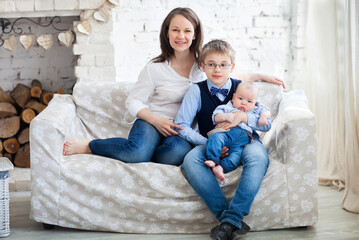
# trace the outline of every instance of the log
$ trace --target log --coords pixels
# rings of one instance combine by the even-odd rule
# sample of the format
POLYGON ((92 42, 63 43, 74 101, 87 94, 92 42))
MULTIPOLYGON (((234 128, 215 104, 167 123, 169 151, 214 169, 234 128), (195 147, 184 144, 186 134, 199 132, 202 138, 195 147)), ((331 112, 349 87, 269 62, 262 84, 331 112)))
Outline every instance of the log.
POLYGON ((7 158, 11 161, 13 161, 13 155, 9 153, 5 152, 4 152, 3 156, 7 158))
POLYGON ((24 128, 23 131, 22 129, 18 136, 18 141, 21 145, 29 142, 29 127, 26 127, 28 128, 24 128))
POLYGON ((8 93, 6 93, 0 86, 0 102, 5 102, 14 103, 14 102, 11 97, 10 97, 8 93))
POLYGON ((27 143, 21 147, 16 154, 14 160, 14 165, 18 167, 29 168, 30 168, 30 147, 29 143, 27 143))
POLYGON ((48 105, 49 103, 52 99, 54 95, 54 93, 52 92, 48 92, 50 91, 43 90, 41 95, 40 99, 43 104, 48 105))
POLYGON ((13 116, 17 114, 17 112, 15 108, 11 103, 7 102, 0 102, 0 118, 10 117, 13 116))
POLYGON ((22 107, 23 109, 25 105, 31 98, 30 88, 20 83, 11 91, 11 97, 14 99, 18 106, 22 107))
POLYGON ((33 99, 29 101, 25 106, 25 108, 30 108, 36 111, 38 114, 46 108, 46 105, 43 104, 33 99))
POLYGON ((33 118, 35 118, 36 115, 34 110, 30 108, 26 108, 24 109, 23 109, 21 114, 21 118, 25 123, 30 124, 30 122, 31 122, 33 118))
POLYGON ((55 92, 58 94, 64 94, 64 89, 59 89, 55 92))
POLYGON ((14 116, 8 118, 0 119, 0 138, 8 138, 12 137, 19 131, 20 127, 20 117, 18 116, 14 116))
POLYGON ((42 89, 42 85, 40 81, 36 79, 34 79, 31 84, 31 96, 35 98, 39 98, 41 97, 42 89))
POLYGON ((1 153, 3 149, 3 144, 1 139, 0 141, 0 153, 1 153))
POLYGON ((9 154, 13 154, 15 153, 19 150, 20 146, 20 145, 16 138, 10 138, 6 139, 3 143, 3 146, 6 152, 11 153, 9 154))

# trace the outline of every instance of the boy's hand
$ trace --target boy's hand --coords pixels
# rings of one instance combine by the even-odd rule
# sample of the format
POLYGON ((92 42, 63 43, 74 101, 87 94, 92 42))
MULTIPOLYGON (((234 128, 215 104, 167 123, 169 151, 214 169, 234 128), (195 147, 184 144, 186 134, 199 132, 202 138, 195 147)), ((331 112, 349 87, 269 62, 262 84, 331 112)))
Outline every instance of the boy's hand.
POLYGON ((229 150, 225 145, 221 151, 220 159, 221 157, 221 159, 227 157, 229 154, 226 152, 229 150))
POLYGON ((219 113, 215 115, 214 120, 217 123, 225 122, 226 121, 231 122, 233 121, 235 116, 234 113, 219 113))
POLYGON ((232 122, 228 122, 228 121, 217 124, 216 128, 221 128, 228 129, 236 127, 242 122, 246 122, 248 121, 248 117, 246 113, 242 112, 235 112, 234 114, 234 118, 232 122))
POLYGON ((216 126, 216 128, 222 128, 226 130, 232 128, 236 127, 238 124, 234 124, 233 122, 229 122, 225 121, 225 122, 218 123, 216 126))

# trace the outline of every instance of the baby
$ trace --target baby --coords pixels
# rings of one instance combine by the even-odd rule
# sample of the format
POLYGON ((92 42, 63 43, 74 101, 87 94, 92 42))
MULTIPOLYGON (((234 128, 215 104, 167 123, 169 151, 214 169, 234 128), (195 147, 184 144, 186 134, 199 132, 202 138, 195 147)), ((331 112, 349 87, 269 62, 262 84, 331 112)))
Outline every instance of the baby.
POLYGON ((242 111, 247 113, 248 117, 257 119, 255 126, 250 126, 246 123, 242 122, 235 128, 228 130, 220 128, 216 128, 209 132, 206 152, 208 160, 204 163, 211 168, 214 175, 221 181, 225 181, 224 173, 232 171, 239 166, 241 154, 245 145, 250 143, 253 138, 252 133, 254 130, 267 131, 271 128, 271 115, 269 109, 257 101, 258 89, 254 83, 242 81, 238 86, 235 93, 233 95, 232 101, 230 101, 225 105, 220 105, 213 111, 212 119, 216 125, 221 122, 232 122, 234 119, 235 112, 242 111), (229 155, 222 159, 220 159, 221 151, 225 146, 229 148, 229 155))

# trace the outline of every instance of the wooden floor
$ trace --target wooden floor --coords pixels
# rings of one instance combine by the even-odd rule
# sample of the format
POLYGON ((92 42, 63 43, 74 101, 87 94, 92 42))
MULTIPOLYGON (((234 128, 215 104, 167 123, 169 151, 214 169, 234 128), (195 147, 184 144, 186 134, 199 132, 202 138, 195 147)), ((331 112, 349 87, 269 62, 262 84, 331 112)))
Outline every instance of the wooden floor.
MULTIPOLYGON (((282 239, 311 239, 332 240, 359 239, 359 214, 354 214, 347 212, 341 208, 342 192, 338 192, 328 187, 319 186, 319 222, 313 227, 291 229, 254 232, 248 233, 243 239, 248 240, 273 239, 277 240, 282 239)), ((12 192, 10 195, 10 236, 6 239, 33 240, 40 240, 73 239, 102 240, 106 239, 135 240, 141 239, 156 240, 195 240, 210 239, 207 234, 192 235, 194 234, 156 235, 122 234, 117 233, 95 232, 85 231, 56 227, 51 230, 44 230, 41 224, 29 219, 30 199, 30 192, 12 192)))

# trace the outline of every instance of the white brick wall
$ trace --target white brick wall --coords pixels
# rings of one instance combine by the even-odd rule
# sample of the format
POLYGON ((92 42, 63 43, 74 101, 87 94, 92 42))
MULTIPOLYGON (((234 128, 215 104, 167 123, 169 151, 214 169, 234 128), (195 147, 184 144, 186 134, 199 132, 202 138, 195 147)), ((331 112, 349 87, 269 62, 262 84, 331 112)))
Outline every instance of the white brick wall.
MULTIPOLYGON (((80 20, 88 19, 93 30, 89 36, 77 32, 76 26, 80 21, 76 20, 66 28, 73 26, 77 36, 77 40, 70 55, 75 54, 68 60, 59 60, 59 55, 63 55, 72 49, 62 48, 56 53, 50 53, 57 49, 53 46, 48 52, 50 57, 43 57, 39 47, 35 47, 29 50, 30 56, 19 45, 17 53, 13 54, 0 47, 0 63, 1 87, 8 90, 13 88, 18 81, 28 82, 34 78, 55 79, 58 83, 48 81, 48 87, 55 88, 60 84, 65 84, 65 88, 70 88, 75 80, 80 81, 136 81, 139 73, 148 61, 160 53, 158 36, 161 24, 165 16, 175 7, 190 7, 198 14, 204 26, 204 43, 215 38, 225 39, 233 46, 237 53, 236 70, 243 72, 259 72, 277 76, 285 80, 289 89, 300 87, 303 80, 297 77, 304 62, 304 29, 306 17, 306 0, 255 0, 251 1, 239 0, 200 0, 196 1, 188 0, 120 0, 120 5, 112 9, 108 23, 97 22, 93 17, 93 12, 103 4, 106 0, 17 0, 13 1, 1 0, 0 13, 24 12, 31 15, 32 11, 39 10, 49 14, 62 14, 64 10, 86 10, 80 15, 80 20), (39 67, 33 67, 23 60, 29 57, 38 63, 39 67), (52 70, 52 65, 56 65, 59 70, 52 70)), ((31 31, 36 31, 37 27, 31 27, 31 31)))
POLYGON ((288 86, 292 86, 289 71, 293 69, 295 62, 291 59, 299 54, 298 45, 302 44, 300 39, 296 39, 300 31, 293 32, 299 22, 291 15, 295 10, 294 17, 298 18, 306 13, 297 13, 298 7, 304 5, 306 0, 297 1, 283 0, 257 0, 251 1, 237 0, 201 0, 197 1, 187 0, 165 0, 161 1, 151 0, 138 1, 121 1, 121 5, 113 9, 114 28, 113 37, 115 52, 115 64, 117 72, 117 81, 136 81, 139 73, 146 63, 160 53, 158 36, 161 24, 166 15, 175 7, 190 7, 198 14, 204 26, 205 43, 212 39, 217 38, 226 40, 233 46, 237 53, 237 71, 246 72, 259 72, 277 76, 285 80, 288 86))

